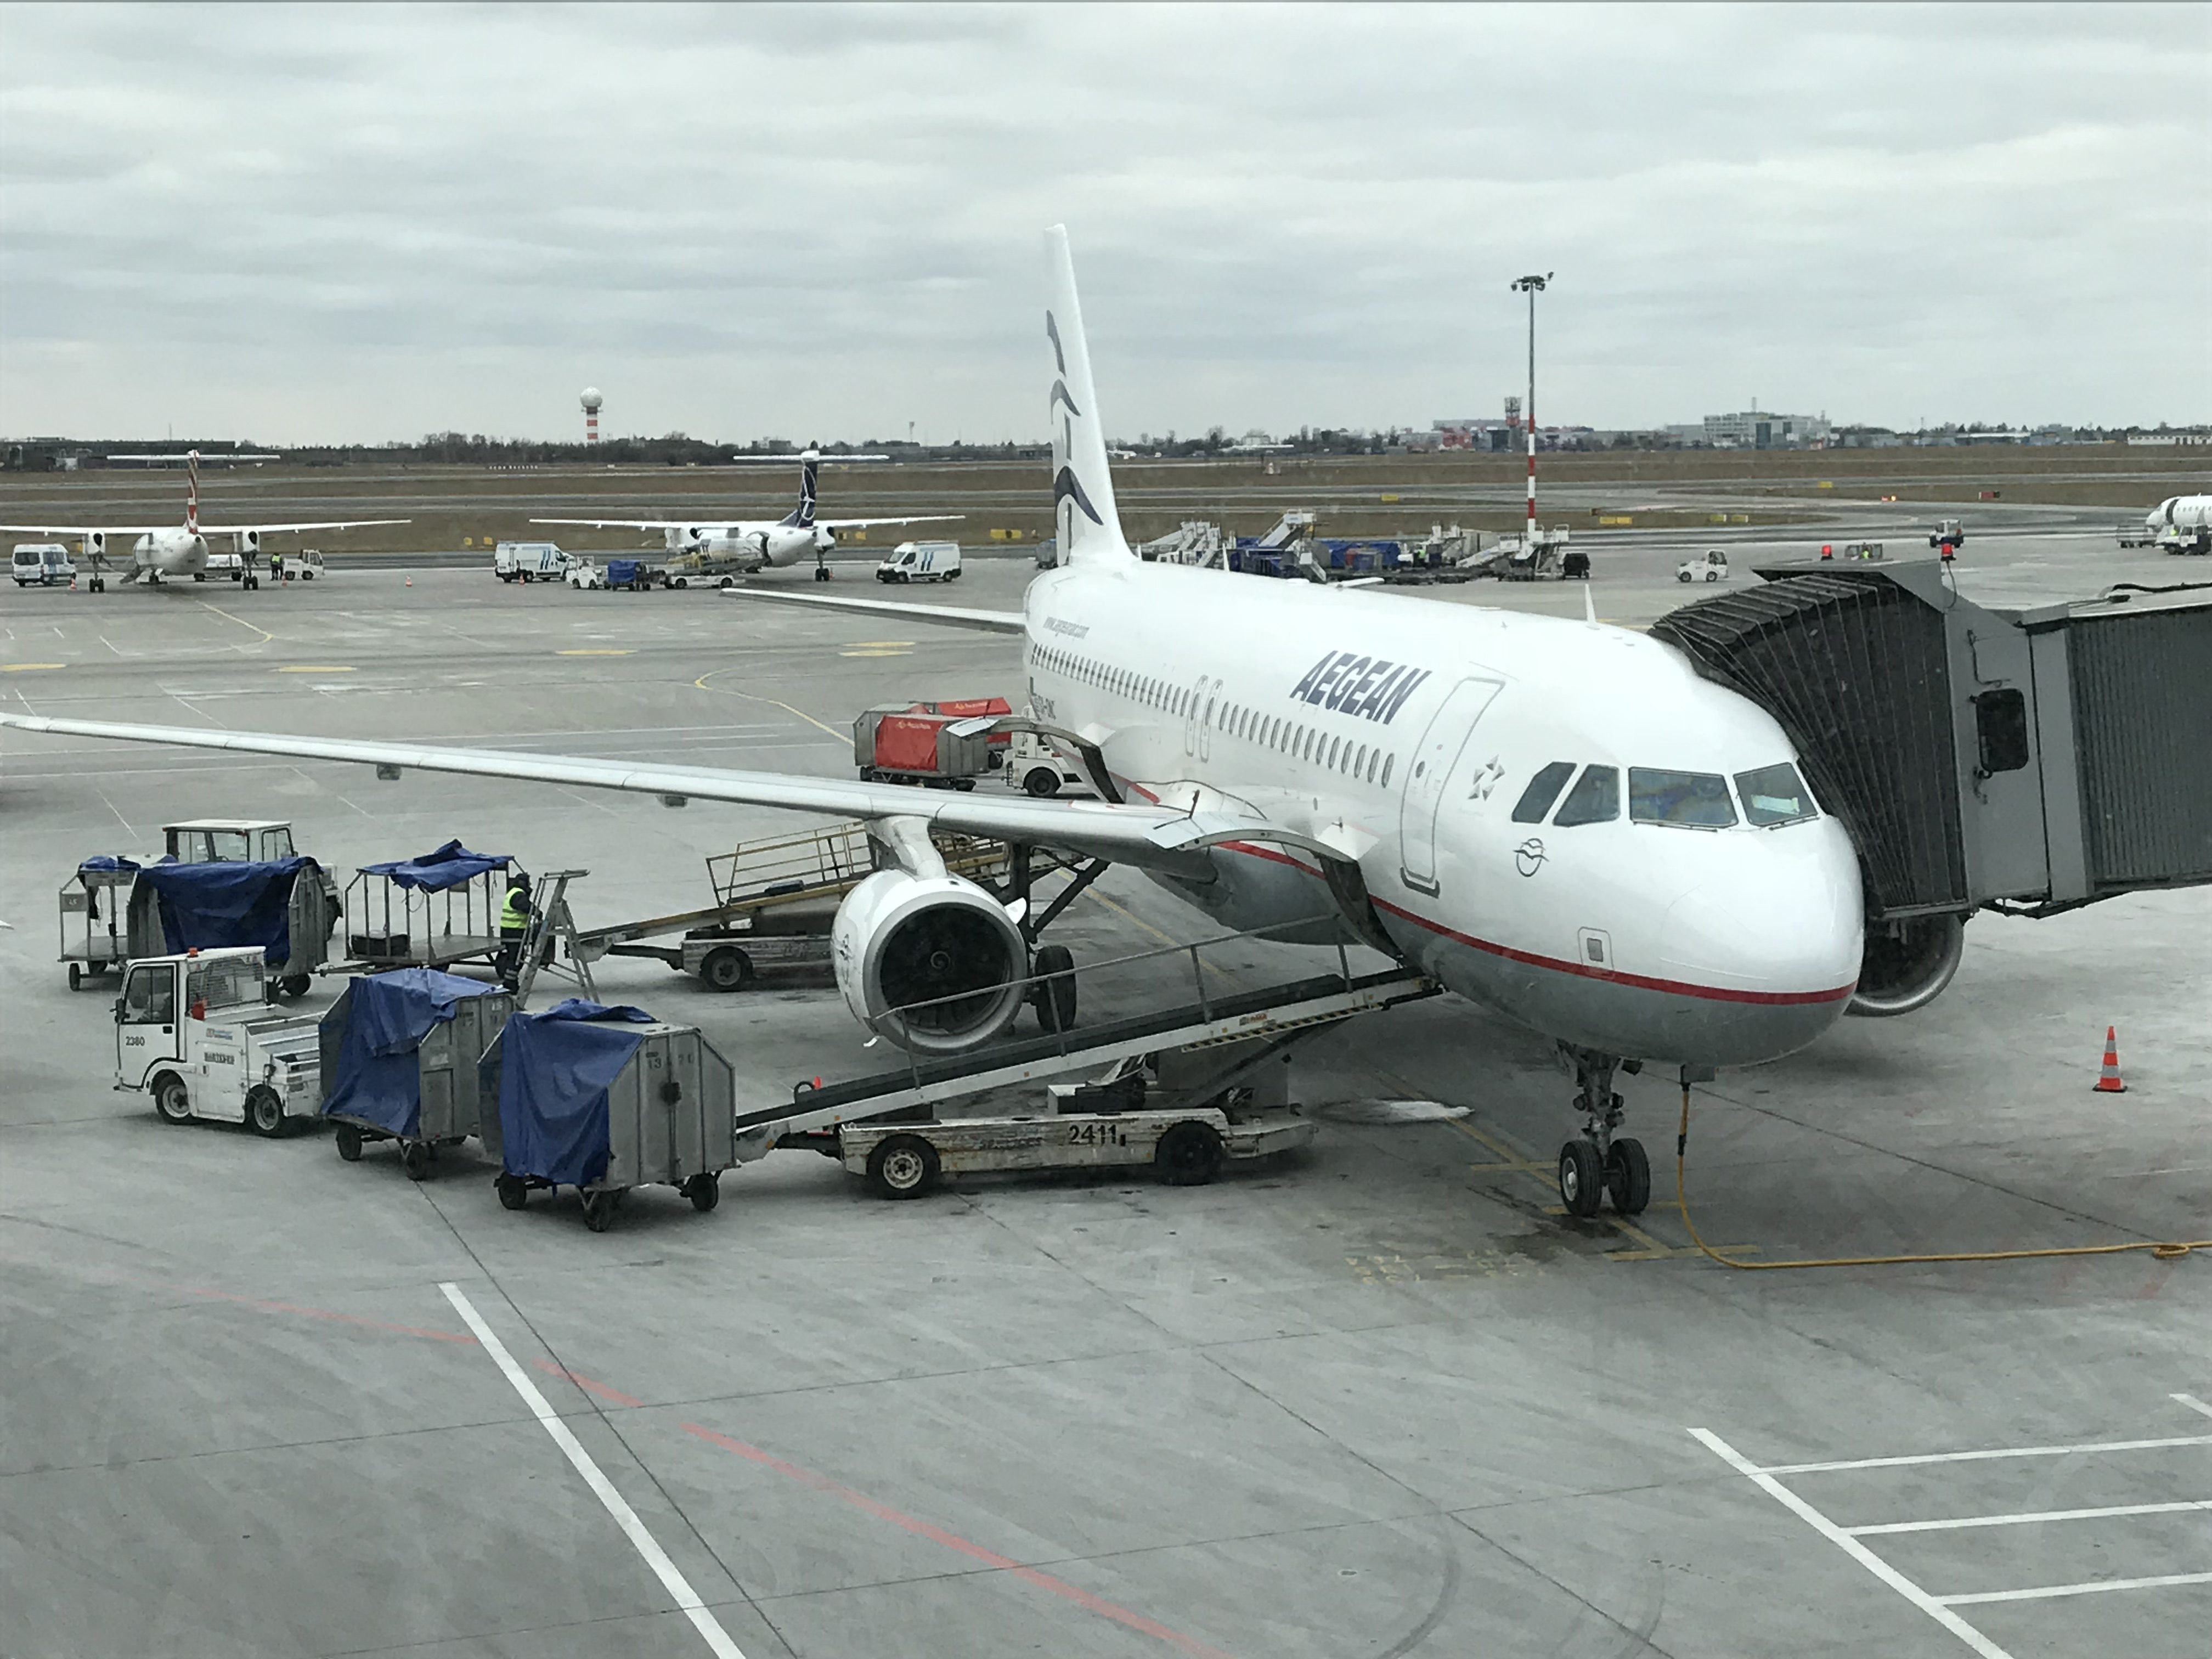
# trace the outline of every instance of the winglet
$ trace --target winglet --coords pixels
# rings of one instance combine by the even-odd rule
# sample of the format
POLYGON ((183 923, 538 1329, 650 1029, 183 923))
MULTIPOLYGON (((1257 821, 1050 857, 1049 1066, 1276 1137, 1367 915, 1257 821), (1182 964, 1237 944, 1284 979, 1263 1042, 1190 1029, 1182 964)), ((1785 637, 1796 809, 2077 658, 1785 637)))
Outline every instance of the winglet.
POLYGON ((1066 228, 1055 225, 1046 233, 1051 298, 1044 325, 1054 358, 1048 416, 1052 422, 1055 531, 1061 562, 1132 556, 1120 526, 1066 228))

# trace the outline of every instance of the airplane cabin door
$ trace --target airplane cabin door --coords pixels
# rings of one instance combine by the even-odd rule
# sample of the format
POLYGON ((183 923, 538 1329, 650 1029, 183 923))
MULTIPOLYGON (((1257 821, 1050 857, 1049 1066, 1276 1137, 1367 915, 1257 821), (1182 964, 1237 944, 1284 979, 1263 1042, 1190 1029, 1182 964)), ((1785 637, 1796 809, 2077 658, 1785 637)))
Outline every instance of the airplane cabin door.
POLYGON ((1408 886, 1431 895, 1438 891, 1436 852, 1437 830, 1448 782, 1476 724, 1503 685, 1496 679, 1468 678, 1454 687, 1431 720, 1407 769, 1401 820, 1401 876, 1408 886))

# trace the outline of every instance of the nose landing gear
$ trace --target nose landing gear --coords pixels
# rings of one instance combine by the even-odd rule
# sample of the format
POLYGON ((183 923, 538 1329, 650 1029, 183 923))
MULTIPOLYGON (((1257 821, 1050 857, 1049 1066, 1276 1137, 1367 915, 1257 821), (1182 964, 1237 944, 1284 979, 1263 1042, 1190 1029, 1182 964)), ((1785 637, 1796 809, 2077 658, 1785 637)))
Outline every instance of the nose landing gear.
POLYGON ((1625 1117, 1624 1099, 1611 1088, 1616 1069, 1641 1070, 1641 1063, 1569 1048, 1565 1051, 1575 1064, 1579 1087, 1576 1104, 1585 1118, 1583 1134, 1561 1147, 1557 1177, 1563 1203, 1569 1214, 1583 1218, 1595 1218, 1607 1198, 1617 1213, 1626 1216, 1639 1214, 1649 1206, 1650 1176, 1648 1157, 1639 1140, 1614 1134, 1625 1117))

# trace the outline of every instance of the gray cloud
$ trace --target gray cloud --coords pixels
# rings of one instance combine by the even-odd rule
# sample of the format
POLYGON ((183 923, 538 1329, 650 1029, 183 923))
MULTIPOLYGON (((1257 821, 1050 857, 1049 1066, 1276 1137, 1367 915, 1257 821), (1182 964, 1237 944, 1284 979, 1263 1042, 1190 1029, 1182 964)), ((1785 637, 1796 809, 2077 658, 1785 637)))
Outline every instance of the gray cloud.
POLYGON ((439 428, 565 435, 586 380, 606 390, 610 429, 751 434, 998 437, 1038 433, 1039 228, 1065 219, 1074 234, 1106 408, 1121 430, 1407 422, 1492 408, 1522 378, 1523 310, 1505 283, 1528 268, 1559 273, 1542 307, 1542 414, 1604 426, 1684 419, 1748 399, 1851 418, 2204 419, 2212 399, 2212 8, 10 8, 0 11, 0 425, 10 430, 240 432, 266 441, 381 438, 439 428))

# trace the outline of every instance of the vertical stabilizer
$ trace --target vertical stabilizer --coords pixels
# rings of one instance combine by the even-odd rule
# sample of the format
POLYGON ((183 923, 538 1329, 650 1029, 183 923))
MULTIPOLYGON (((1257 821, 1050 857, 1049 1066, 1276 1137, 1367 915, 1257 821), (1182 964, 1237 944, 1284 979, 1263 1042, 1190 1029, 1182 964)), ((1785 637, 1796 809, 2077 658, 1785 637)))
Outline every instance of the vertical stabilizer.
POLYGON ((1057 225, 1046 233, 1051 295, 1045 328, 1054 358, 1049 409, 1053 432, 1054 520, 1060 563, 1132 556, 1120 527, 1066 228, 1057 225))
POLYGON ((196 536, 198 532, 198 503, 199 496, 198 453, 194 450, 187 453, 188 489, 185 523, 186 530, 196 536))
POLYGON ((784 526, 810 528, 814 526, 817 511, 820 456, 818 449, 810 447, 801 454, 801 475, 799 501, 795 509, 781 522, 784 526))

